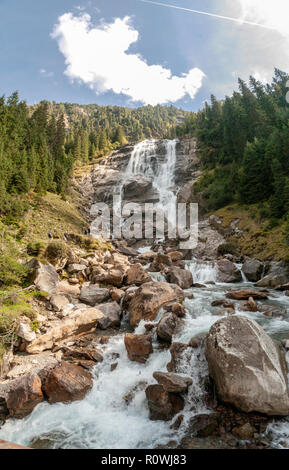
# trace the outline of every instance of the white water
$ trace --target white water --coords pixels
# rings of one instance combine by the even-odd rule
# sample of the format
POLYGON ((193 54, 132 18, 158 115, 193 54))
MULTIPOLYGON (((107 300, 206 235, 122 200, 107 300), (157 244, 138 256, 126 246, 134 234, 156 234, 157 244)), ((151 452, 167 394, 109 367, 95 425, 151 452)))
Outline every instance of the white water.
POLYGON ((133 177, 142 175, 153 179, 153 186, 157 191, 159 195, 159 200, 157 207, 163 210, 168 220, 174 217, 176 202, 176 195, 174 191, 175 179, 176 153, 176 146, 178 141, 176 140, 165 140, 163 144, 165 147, 165 157, 163 161, 157 153, 157 141, 153 140, 146 140, 135 145, 135 146, 128 164, 123 176, 123 180, 120 186, 120 193, 122 193, 122 189, 124 182, 133 177))
POLYGON ((217 282, 217 267, 216 263, 212 261, 206 261, 208 262, 203 261, 193 260, 189 262, 187 262, 187 269, 188 269, 192 272, 193 278, 194 283, 198 283, 202 284, 208 282, 217 282))

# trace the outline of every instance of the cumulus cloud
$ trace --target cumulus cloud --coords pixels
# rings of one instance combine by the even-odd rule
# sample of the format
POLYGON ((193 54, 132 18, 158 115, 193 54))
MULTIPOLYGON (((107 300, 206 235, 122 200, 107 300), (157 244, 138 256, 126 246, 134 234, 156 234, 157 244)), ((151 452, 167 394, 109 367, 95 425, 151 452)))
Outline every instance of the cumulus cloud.
POLYGON ((130 17, 118 18, 111 23, 103 23, 96 26, 92 24, 91 17, 87 14, 76 16, 71 13, 66 13, 59 18, 51 37, 57 40, 61 52, 65 58, 66 67, 65 74, 72 80, 78 80, 85 84, 98 93, 109 91, 128 96, 131 100, 153 105, 179 101, 187 94, 193 99, 200 88, 205 75, 199 68, 194 68, 180 76, 173 75, 170 69, 165 68, 161 65, 149 65, 145 59, 138 54, 128 52, 130 47, 139 40, 139 32, 132 26, 130 17))

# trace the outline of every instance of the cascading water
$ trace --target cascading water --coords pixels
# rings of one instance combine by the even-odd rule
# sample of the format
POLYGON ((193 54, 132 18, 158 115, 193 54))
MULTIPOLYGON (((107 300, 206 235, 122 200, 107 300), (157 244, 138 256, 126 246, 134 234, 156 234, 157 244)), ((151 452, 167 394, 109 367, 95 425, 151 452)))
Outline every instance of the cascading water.
POLYGON ((187 269, 188 269, 192 272, 194 283, 200 283, 200 284, 208 282, 216 282, 217 280, 217 268, 216 263, 209 261, 203 261, 193 260, 189 262, 187 262, 187 269))

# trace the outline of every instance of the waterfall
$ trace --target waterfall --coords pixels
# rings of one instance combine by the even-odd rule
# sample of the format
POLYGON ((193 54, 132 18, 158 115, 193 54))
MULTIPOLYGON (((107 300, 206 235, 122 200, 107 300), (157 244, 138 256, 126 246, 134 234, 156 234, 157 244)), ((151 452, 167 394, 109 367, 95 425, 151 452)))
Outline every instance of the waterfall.
POLYGON ((123 175, 122 181, 118 190, 122 201, 122 192, 125 181, 131 178, 141 175, 152 179, 153 186, 159 196, 159 200, 157 207, 163 210, 168 220, 174 218, 176 203, 176 192, 174 191, 175 179, 176 155, 176 147, 178 139, 172 140, 165 140, 163 145, 165 146, 165 157, 163 161, 158 157, 157 140, 146 140, 135 145, 135 146, 123 175))
POLYGON ((217 282, 217 267, 215 262, 193 260, 192 262, 188 262, 187 264, 187 268, 192 272, 194 283, 200 283, 200 284, 208 282, 217 282))

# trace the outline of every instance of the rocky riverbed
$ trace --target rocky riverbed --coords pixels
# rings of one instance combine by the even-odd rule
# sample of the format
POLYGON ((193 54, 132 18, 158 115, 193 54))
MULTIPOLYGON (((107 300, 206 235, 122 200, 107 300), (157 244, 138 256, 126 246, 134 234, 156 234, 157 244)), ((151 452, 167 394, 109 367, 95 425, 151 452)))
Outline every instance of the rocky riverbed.
MULTIPOLYGON (((52 256, 53 241, 45 259, 30 260, 32 288, 47 294, 33 298, 33 307, 38 316, 36 329, 25 317, 20 320, 15 348, 4 358, 0 383, 0 438, 20 444, 37 448, 238 448, 287 447, 289 427, 289 405, 287 359, 289 347, 289 268, 284 262, 266 262, 219 253, 219 247, 226 241, 226 234, 218 229, 218 221, 213 217, 201 221, 198 247, 191 252, 179 250, 179 240, 114 240, 92 243, 92 238, 66 234, 66 252, 52 256)), ((92 174, 83 178, 81 187, 90 202, 107 201, 112 191, 121 191, 123 199, 145 202, 149 199, 162 204, 174 200, 191 200, 191 182, 198 179, 200 170, 194 141, 185 140, 172 144, 157 142, 152 150, 142 152, 128 147, 95 168, 92 174), (170 186, 159 176, 161 171, 172 172, 166 179, 170 186), (175 155, 168 153, 172 147, 176 149, 175 155)))

